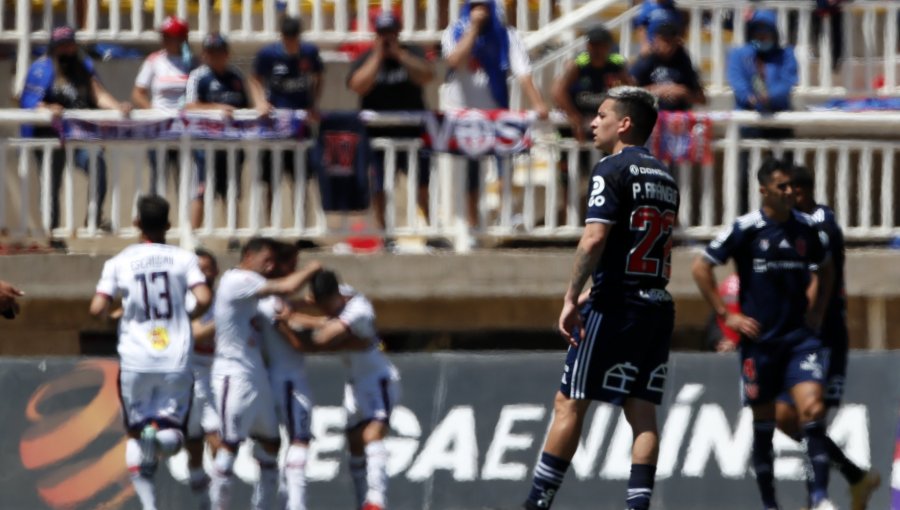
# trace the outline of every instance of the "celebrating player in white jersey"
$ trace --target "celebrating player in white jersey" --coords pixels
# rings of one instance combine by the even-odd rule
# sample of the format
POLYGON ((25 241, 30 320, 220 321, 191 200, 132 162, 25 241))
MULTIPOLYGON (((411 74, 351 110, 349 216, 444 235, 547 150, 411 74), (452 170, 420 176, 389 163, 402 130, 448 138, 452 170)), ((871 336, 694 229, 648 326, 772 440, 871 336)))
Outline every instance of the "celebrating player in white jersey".
MULTIPOLYGON (((306 510, 306 479, 305 468, 309 449, 312 402, 312 395, 307 378, 303 351, 308 349, 298 341, 291 343, 294 334, 287 338, 279 330, 277 323, 279 316, 289 311, 289 304, 280 296, 271 295, 259 301, 264 354, 268 368, 272 394, 275 400, 275 407, 279 423, 286 429, 290 442, 286 454, 283 479, 287 497, 287 510, 306 510)), ((271 276, 277 278, 286 276, 295 271, 299 252, 294 245, 279 243, 275 271, 271 276)))
MULTIPOLYGON (((189 484, 197 502, 198 507, 202 510, 210 508, 209 493, 209 479, 203 467, 204 440, 214 458, 221 441, 219 433, 220 423, 211 390, 211 373, 215 344, 215 325, 213 319, 213 308, 211 307, 203 315, 192 322, 192 330, 194 338, 194 347, 192 359, 192 369, 194 377, 193 399, 187 427, 187 437, 185 445, 188 454, 189 484)), ((213 289, 219 274, 219 268, 215 255, 204 249, 197 249, 196 253, 201 271, 204 275, 209 288, 213 289)), ((188 302, 193 297, 189 293, 188 302)))
POLYGON ((364 510, 382 510, 387 507, 387 466, 388 454, 384 441, 389 431, 390 414, 399 397, 399 373, 381 350, 381 341, 376 332, 374 307, 367 298, 347 285, 339 285, 335 272, 323 270, 314 275, 310 284, 314 302, 326 317, 317 318, 296 314, 286 317, 291 328, 306 327, 315 329, 312 340, 320 348, 341 350, 348 370, 348 381, 345 387, 344 405, 348 416, 347 436, 350 453, 350 469, 356 492, 357 508, 364 510))
POLYGON ((150 196, 139 199, 136 225, 141 231, 141 243, 127 248, 106 263, 89 311, 95 316, 106 315, 115 296, 121 292, 123 299, 123 315, 119 323, 118 351, 120 358, 119 389, 129 438, 126 444, 126 463, 137 494, 145 510, 156 510, 153 476, 157 465, 157 452, 168 456, 177 452, 183 442, 183 431, 191 402, 193 380, 190 363, 193 344, 189 314, 186 310, 185 297, 189 289, 196 300, 195 314, 202 314, 210 306, 211 292, 194 254, 179 248, 165 245, 165 233, 168 228, 169 204, 161 197, 150 196))
POLYGON ((261 321, 258 310, 260 299, 272 295, 288 295, 297 292, 320 267, 316 262, 308 264, 305 268, 282 278, 267 280, 265 276, 271 274, 274 269, 277 246, 272 239, 253 238, 243 248, 239 266, 224 273, 220 280, 215 303, 216 345, 212 373, 213 391, 222 422, 222 446, 216 454, 211 493, 213 507, 222 510, 229 508, 234 460, 239 444, 252 435, 255 440, 254 456, 260 465, 260 479, 254 489, 253 508, 271 508, 276 495, 278 482, 277 457, 280 441, 274 402, 261 351, 261 321))

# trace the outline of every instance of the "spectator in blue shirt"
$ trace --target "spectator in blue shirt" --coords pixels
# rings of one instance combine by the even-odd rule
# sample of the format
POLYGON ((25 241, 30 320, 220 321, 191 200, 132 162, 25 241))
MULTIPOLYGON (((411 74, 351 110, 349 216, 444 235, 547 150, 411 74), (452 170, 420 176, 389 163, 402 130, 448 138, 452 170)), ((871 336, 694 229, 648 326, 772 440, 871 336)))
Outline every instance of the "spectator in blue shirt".
MULTIPOLYGON (((75 38, 75 30, 67 26, 59 26, 52 31, 47 54, 36 60, 29 68, 24 89, 20 98, 20 107, 24 109, 45 109, 60 117, 65 109, 105 109, 120 110, 126 115, 131 111, 130 103, 120 103, 107 91, 98 78, 92 61, 80 54, 75 38)), ((65 152, 61 149, 54 149, 51 153, 51 200, 50 229, 59 227, 59 191, 66 162, 65 152)), ((96 222, 101 229, 109 230, 109 223, 102 220, 102 210, 106 192, 106 168, 102 152, 97 159, 96 222)), ((27 137, 54 138, 58 136, 54 128, 25 126, 22 130, 22 135, 27 137)), ((90 155, 86 149, 75 149, 73 161, 74 165, 85 173, 89 172, 90 155)), ((37 152, 38 164, 42 164, 44 152, 37 152)))
MULTIPOLYGON (((754 13, 747 26, 748 43, 731 51, 727 58, 726 68, 728 81, 734 92, 737 109, 755 111, 766 114, 782 111, 791 110, 791 91, 798 81, 798 67, 792 46, 780 46, 775 12, 770 10, 761 10, 754 13)), ((782 140, 793 137, 793 131, 789 128, 770 128, 742 127, 740 133, 742 138, 757 138, 775 140, 782 140)), ((742 189, 740 196, 742 212, 746 209, 747 199, 747 173, 749 169, 749 154, 745 151, 740 154, 740 169, 742 189)))
POLYGON ((635 62, 630 71, 637 85, 645 88, 659 97, 659 110, 678 111, 689 110, 696 104, 706 104, 706 99, 700 78, 683 44, 680 17, 667 10, 659 9, 652 13, 647 32, 650 40, 651 52, 642 56, 635 62))
POLYGON ((661 12, 674 17, 678 20, 678 24, 682 29, 686 26, 685 17, 678 9, 674 0, 645 0, 641 6, 641 10, 632 22, 640 42, 640 53, 643 55, 649 54, 651 50, 649 26, 653 17, 661 12))
MULTIPOLYGON (((251 107, 250 98, 242 74, 230 64, 230 55, 227 40, 217 32, 208 34, 203 43, 204 65, 191 72, 188 81, 185 100, 185 110, 218 110, 230 119, 235 110, 251 107)), ((191 208, 191 220, 193 228, 199 228, 203 222, 203 198, 206 181, 206 153, 198 150, 195 154, 198 185, 195 190, 191 208)), ((223 199, 227 197, 228 178, 227 150, 214 150, 215 194, 223 199)), ((244 157, 244 152, 239 149, 236 153, 237 182, 241 181, 240 175, 244 157)))
MULTIPOLYGON (((255 102, 261 113, 268 114, 273 109, 307 110, 311 118, 317 118, 318 103, 321 97, 324 67, 317 46, 301 40, 301 23, 298 18, 286 17, 281 22, 281 41, 262 48, 255 58, 249 84, 255 102)), ((261 178, 268 188, 268 204, 271 205, 272 188, 280 183, 272 183, 272 151, 264 150, 261 154, 261 178)), ((282 156, 283 167, 287 174, 293 177, 295 172, 294 165, 295 156, 293 151, 285 151, 282 156)), ((315 171, 310 164, 312 160, 307 152, 307 176, 311 176, 315 171)))

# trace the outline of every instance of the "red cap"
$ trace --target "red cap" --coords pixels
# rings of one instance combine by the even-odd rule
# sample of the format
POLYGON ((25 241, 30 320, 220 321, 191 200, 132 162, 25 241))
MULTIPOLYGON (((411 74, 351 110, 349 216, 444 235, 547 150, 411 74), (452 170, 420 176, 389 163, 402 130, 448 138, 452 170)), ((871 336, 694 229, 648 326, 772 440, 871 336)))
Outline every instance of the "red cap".
POLYGON ((178 38, 187 38, 189 30, 189 24, 184 20, 175 16, 168 16, 162 23, 159 29, 160 33, 166 36, 178 38))

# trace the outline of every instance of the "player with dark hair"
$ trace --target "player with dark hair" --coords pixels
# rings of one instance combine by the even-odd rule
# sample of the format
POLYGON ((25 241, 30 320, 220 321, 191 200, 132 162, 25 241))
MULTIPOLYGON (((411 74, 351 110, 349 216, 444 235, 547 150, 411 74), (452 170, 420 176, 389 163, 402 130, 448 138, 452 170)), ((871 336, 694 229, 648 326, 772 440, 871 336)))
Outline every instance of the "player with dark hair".
POLYGON ((269 508, 274 504, 278 483, 277 455, 280 447, 280 436, 273 397, 261 349, 263 329, 259 317, 259 300, 272 295, 290 295, 300 290, 321 266, 313 261, 303 269, 279 278, 267 279, 274 271, 278 253, 278 243, 269 238, 253 238, 242 249, 239 266, 225 272, 220 279, 214 310, 215 330, 215 356, 212 369, 212 386, 221 420, 222 445, 217 451, 211 487, 213 509, 222 510, 230 508, 230 490, 233 480, 233 467, 237 450, 240 444, 249 437, 255 438, 254 455, 260 467, 259 481, 254 489, 253 508, 269 508))
POLYGON ((535 469, 532 489, 523 507, 529 510, 550 508, 576 450, 585 416, 593 399, 622 407, 634 435, 631 475, 628 483, 627 502, 628 509, 648 510, 654 483, 659 441, 656 420, 656 407, 661 401, 667 374, 667 363, 674 320, 674 303, 666 289, 670 274, 672 232, 680 200, 678 187, 669 170, 644 147, 657 119, 656 99, 648 91, 635 87, 617 87, 609 91, 591 125, 596 148, 610 154, 594 166, 584 231, 576 252, 573 272, 559 320, 559 331, 570 344, 562 384, 554 403, 554 417, 539 461, 535 469), (593 273, 593 287, 582 291, 593 273))
POLYGON ((382 510, 387 507, 388 474, 387 470, 388 452, 384 441, 389 431, 390 415, 399 398, 399 373, 381 350, 381 342, 376 329, 374 308, 367 298, 348 285, 340 285, 337 274, 323 269, 313 276, 309 286, 312 300, 325 317, 314 317, 299 313, 282 316, 285 332, 290 336, 290 330, 312 329, 312 347, 318 350, 340 351, 348 370, 348 381, 345 387, 344 406, 348 416, 347 437, 350 454, 350 470, 355 489, 356 507, 365 510, 382 510))
MULTIPOLYGON (((834 267, 834 282, 828 301, 821 329, 821 339, 824 347, 828 352, 828 366, 825 381, 824 402, 826 409, 838 409, 843 396, 849 349, 849 336, 846 321, 846 295, 844 273, 845 258, 843 233, 832 209, 815 201, 814 194, 815 181, 812 172, 804 166, 795 166, 792 171, 792 182, 795 199, 795 208, 811 217, 815 224, 827 233, 829 240, 829 249, 834 267)), ((826 445, 831 462, 843 475, 851 487, 851 510, 864 510, 870 497, 881 483, 879 474, 873 470, 864 471, 847 458, 841 450, 830 438, 826 437, 826 445)), ((790 394, 784 391, 776 401, 776 422, 779 429, 787 435, 799 441, 803 439, 798 413, 790 394)))
POLYGON ((90 304, 90 313, 95 316, 105 316, 118 292, 123 294, 123 314, 119 324, 118 350, 120 358, 119 388, 128 438, 126 445, 125 461, 138 497, 144 510, 156 510, 153 476, 157 466, 157 454, 172 455, 180 449, 184 440, 184 431, 192 397, 193 376, 189 362, 193 341, 186 297, 189 291, 195 300, 194 317, 203 314, 211 303, 211 293, 194 253, 165 244, 165 233, 169 226, 169 204, 162 198, 156 195, 143 197, 138 202, 138 217, 134 222, 141 232, 141 243, 130 246, 105 263, 95 295, 90 304))
POLYGON ((715 239, 693 265, 693 276, 704 297, 727 326, 739 332, 744 402, 751 407, 753 414, 753 442, 752 461, 763 505, 767 509, 777 509, 774 482, 774 452, 772 440, 775 429, 776 400, 782 392, 788 391, 795 405, 812 469, 810 498, 813 510, 830 510, 835 507, 828 498, 829 455, 824 421, 826 409, 823 400, 823 386, 828 363, 818 334, 829 299, 835 271, 828 250, 828 237, 809 216, 794 209, 795 201, 790 164, 769 158, 758 171, 758 180, 762 197, 762 209, 744 215, 715 239), (728 311, 717 289, 713 266, 724 264, 730 258, 734 258, 741 285, 739 297, 742 312, 732 313, 728 311), (813 273, 818 281, 814 292, 808 299, 807 290, 813 273))
MULTIPOLYGON (((221 443, 220 428, 220 420, 214 403, 211 386, 211 371, 215 348, 215 326, 212 306, 202 316, 193 320, 191 326, 194 339, 194 346, 191 363, 194 378, 193 399, 187 426, 187 435, 185 446, 188 456, 189 484, 199 508, 204 509, 209 508, 209 478, 203 467, 204 442, 214 458, 221 443)), ((196 250, 200 271, 204 274, 208 288, 213 289, 219 274, 219 266, 214 254, 207 250, 201 248, 196 250)), ((191 302, 191 295, 186 298, 191 302)))

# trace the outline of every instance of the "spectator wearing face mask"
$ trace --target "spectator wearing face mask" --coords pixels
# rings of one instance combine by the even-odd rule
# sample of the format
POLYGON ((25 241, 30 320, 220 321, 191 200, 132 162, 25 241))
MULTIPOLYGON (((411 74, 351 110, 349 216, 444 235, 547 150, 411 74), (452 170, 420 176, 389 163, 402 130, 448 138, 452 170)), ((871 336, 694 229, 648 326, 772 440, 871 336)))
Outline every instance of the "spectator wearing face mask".
MULTIPOLYGON (((117 101, 105 88, 97 76, 93 62, 79 51, 74 29, 68 26, 60 26, 52 30, 47 54, 35 61, 29 68, 24 88, 20 100, 20 107, 24 109, 43 109, 51 111, 54 116, 61 116, 65 109, 102 109, 119 110, 125 115, 129 115, 131 104, 117 101)), ((51 151, 51 202, 50 229, 59 227, 59 192, 66 163, 66 153, 60 148, 51 151)), ((106 193, 106 165, 101 152, 96 159, 96 177, 95 216, 97 226, 104 230, 110 230, 109 223, 103 220, 102 211, 106 193)), ((41 138, 55 138, 59 135, 52 127, 23 126, 22 136, 41 138)), ((74 149, 73 164, 85 173, 89 173, 90 155, 86 149, 74 149)), ((38 150, 38 165, 42 164, 44 153, 38 150)))
MULTIPOLYGON (((734 92, 736 108, 767 114, 791 110, 791 93, 798 80, 798 67, 792 46, 780 46, 775 11, 762 10, 754 13, 747 25, 748 43, 731 51, 727 58, 726 67, 727 79, 734 92)), ((739 132, 742 138, 781 140, 793 137, 793 131, 789 128, 755 127, 742 127, 739 132)), ((749 152, 742 151, 739 158, 740 183, 743 187, 740 196, 740 212, 745 211, 748 203, 747 174, 749 170, 749 152)))

